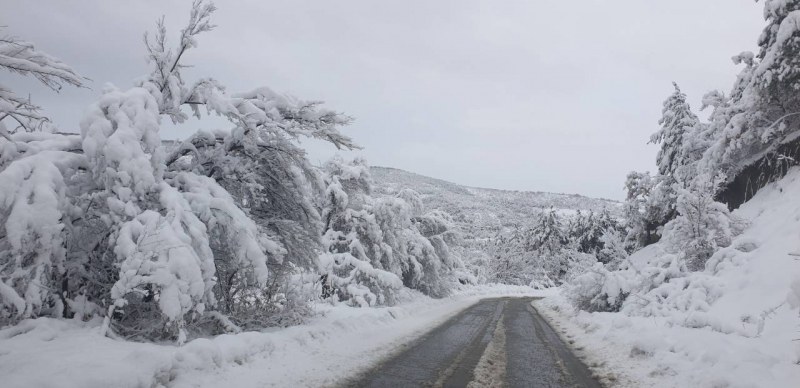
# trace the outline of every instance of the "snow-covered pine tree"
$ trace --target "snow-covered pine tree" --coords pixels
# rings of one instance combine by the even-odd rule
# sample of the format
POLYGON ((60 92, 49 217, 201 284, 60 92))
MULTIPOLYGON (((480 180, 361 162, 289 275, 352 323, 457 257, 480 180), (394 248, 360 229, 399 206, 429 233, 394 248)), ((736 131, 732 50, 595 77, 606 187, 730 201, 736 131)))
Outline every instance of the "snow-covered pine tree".
POLYGON ((625 246, 622 234, 614 228, 609 228, 605 230, 600 239, 603 245, 599 252, 596 255, 598 261, 605 264, 606 268, 612 271, 620 269, 623 269, 625 260, 628 256, 625 246))
POLYGON ((575 215, 567 220, 565 227, 565 232, 566 232, 571 244, 579 248, 580 249, 581 244, 589 228, 589 219, 594 217, 592 212, 585 215, 579 208, 575 215))
POLYGON ((608 229, 618 229, 617 222, 611 215, 608 209, 604 208, 597 212, 591 211, 585 215, 579 211, 575 216, 570 218, 567 224, 567 234, 571 244, 578 252, 596 255, 602 250, 604 244, 601 238, 608 229))
POLYGON ((625 185, 627 194, 623 209, 623 215, 625 220, 624 227, 627 232, 625 239, 627 250, 631 252, 658 241, 661 236, 660 228, 675 215, 675 200, 674 181, 671 177, 658 175, 654 177, 648 173, 634 172, 628 173, 625 185))
POLYGON ((694 150, 689 148, 693 143, 691 138, 697 135, 701 129, 698 117, 692 111, 686 99, 686 95, 682 93, 677 84, 673 83, 675 91, 663 102, 662 117, 659 121, 661 128, 651 136, 649 142, 660 146, 656 161, 660 175, 673 176, 679 183, 685 179, 684 175, 691 175, 689 171, 684 171, 689 164, 699 159, 702 151, 694 150))

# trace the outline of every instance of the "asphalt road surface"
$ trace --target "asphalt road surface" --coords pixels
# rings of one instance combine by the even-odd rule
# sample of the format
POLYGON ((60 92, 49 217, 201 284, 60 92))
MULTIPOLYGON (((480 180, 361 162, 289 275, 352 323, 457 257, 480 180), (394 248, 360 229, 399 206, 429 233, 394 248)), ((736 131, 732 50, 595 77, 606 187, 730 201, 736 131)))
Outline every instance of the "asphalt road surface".
POLYGON ((579 361, 548 324, 531 305, 532 298, 499 298, 483 300, 462 312, 407 346, 406 348, 354 381, 348 382, 345 386, 364 387, 523 387, 527 388, 544 387, 601 387, 584 364, 579 361))

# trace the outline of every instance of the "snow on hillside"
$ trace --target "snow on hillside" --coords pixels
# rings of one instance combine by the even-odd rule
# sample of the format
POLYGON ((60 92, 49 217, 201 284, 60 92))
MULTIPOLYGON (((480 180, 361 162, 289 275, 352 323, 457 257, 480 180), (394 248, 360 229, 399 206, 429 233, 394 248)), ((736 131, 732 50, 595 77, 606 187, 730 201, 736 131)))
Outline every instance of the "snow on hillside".
POLYGON ((379 192, 392 193, 408 188, 420 193, 426 208, 443 210, 451 214, 459 223, 494 229, 503 226, 523 224, 533 219, 544 209, 554 208, 565 214, 571 214, 578 210, 585 211, 598 211, 606 208, 617 214, 620 210, 620 203, 612 200, 591 198, 575 194, 563 194, 543 192, 501 190, 470 187, 393 168, 381 167, 371 167, 370 171, 379 192))
MULTIPOLYGON (((730 247, 721 249, 710 258, 705 270, 668 280, 656 289, 642 293, 631 290, 620 312, 595 312, 577 311, 563 295, 541 302, 542 309, 584 353, 589 364, 595 366, 597 372, 617 385, 671 387, 796 387, 800 378, 800 328, 797 323, 800 304, 800 241, 797 236, 800 229, 800 168, 796 168, 783 179, 764 188, 733 214, 749 221, 749 225, 733 242, 730 247)), ((634 269, 646 270, 669 256, 660 242, 634 253, 629 260, 634 269)), ((622 284, 621 291, 631 286, 622 284)))

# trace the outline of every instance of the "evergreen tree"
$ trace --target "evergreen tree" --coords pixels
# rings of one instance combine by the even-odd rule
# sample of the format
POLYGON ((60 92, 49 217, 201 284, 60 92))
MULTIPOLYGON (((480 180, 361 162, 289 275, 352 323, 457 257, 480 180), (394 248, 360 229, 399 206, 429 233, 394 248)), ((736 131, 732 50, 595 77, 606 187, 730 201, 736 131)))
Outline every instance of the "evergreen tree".
POLYGON ((659 176, 652 177, 649 173, 631 172, 627 177, 625 186, 627 191, 627 195, 623 210, 627 234, 625 238, 627 250, 631 252, 658 241, 661 236, 660 228, 674 217, 675 207, 675 200, 674 181, 671 177, 659 176))
POLYGON ((662 118, 658 121, 662 128, 651 136, 650 143, 661 145, 656 161, 658 168, 659 174, 674 177, 679 181, 684 180, 680 172, 681 168, 698 159, 700 155, 697 151, 689 148, 691 142, 690 138, 694 136, 700 130, 699 119, 692 111, 686 100, 686 95, 682 93, 677 84, 673 83, 676 91, 663 103, 662 118))

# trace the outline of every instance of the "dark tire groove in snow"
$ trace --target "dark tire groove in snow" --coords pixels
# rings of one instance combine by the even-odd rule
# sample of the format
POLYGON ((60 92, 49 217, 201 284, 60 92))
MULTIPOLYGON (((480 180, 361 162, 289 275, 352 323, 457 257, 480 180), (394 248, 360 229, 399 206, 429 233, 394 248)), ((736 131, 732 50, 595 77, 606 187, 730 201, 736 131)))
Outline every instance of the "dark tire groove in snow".
POLYGON ((451 362, 450 368, 440 375, 439 381, 433 386, 438 387, 465 387, 469 382, 473 380, 473 373, 480 359, 492 338, 493 333, 501 317, 507 302, 506 300, 500 300, 496 305, 491 321, 485 328, 482 336, 478 336, 471 344, 466 347, 456 359, 451 362))
POLYGON ((509 301, 506 311, 507 363, 507 384, 509 388, 522 387, 585 387, 592 388, 601 386, 592 376, 591 372, 570 350, 551 327, 535 310, 531 305, 531 299, 521 298, 509 301))
POLYGON ((359 381, 346 383, 345 386, 369 387, 465 387, 473 378, 473 372, 499 324, 504 326, 506 338, 506 381, 502 385, 510 387, 601 387, 586 366, 579 361, 548 324, 542 319, 531 305, 532 298, 501 298, 483 300, 460 313, 411 344, 403 351, 361 376, 359 381))

